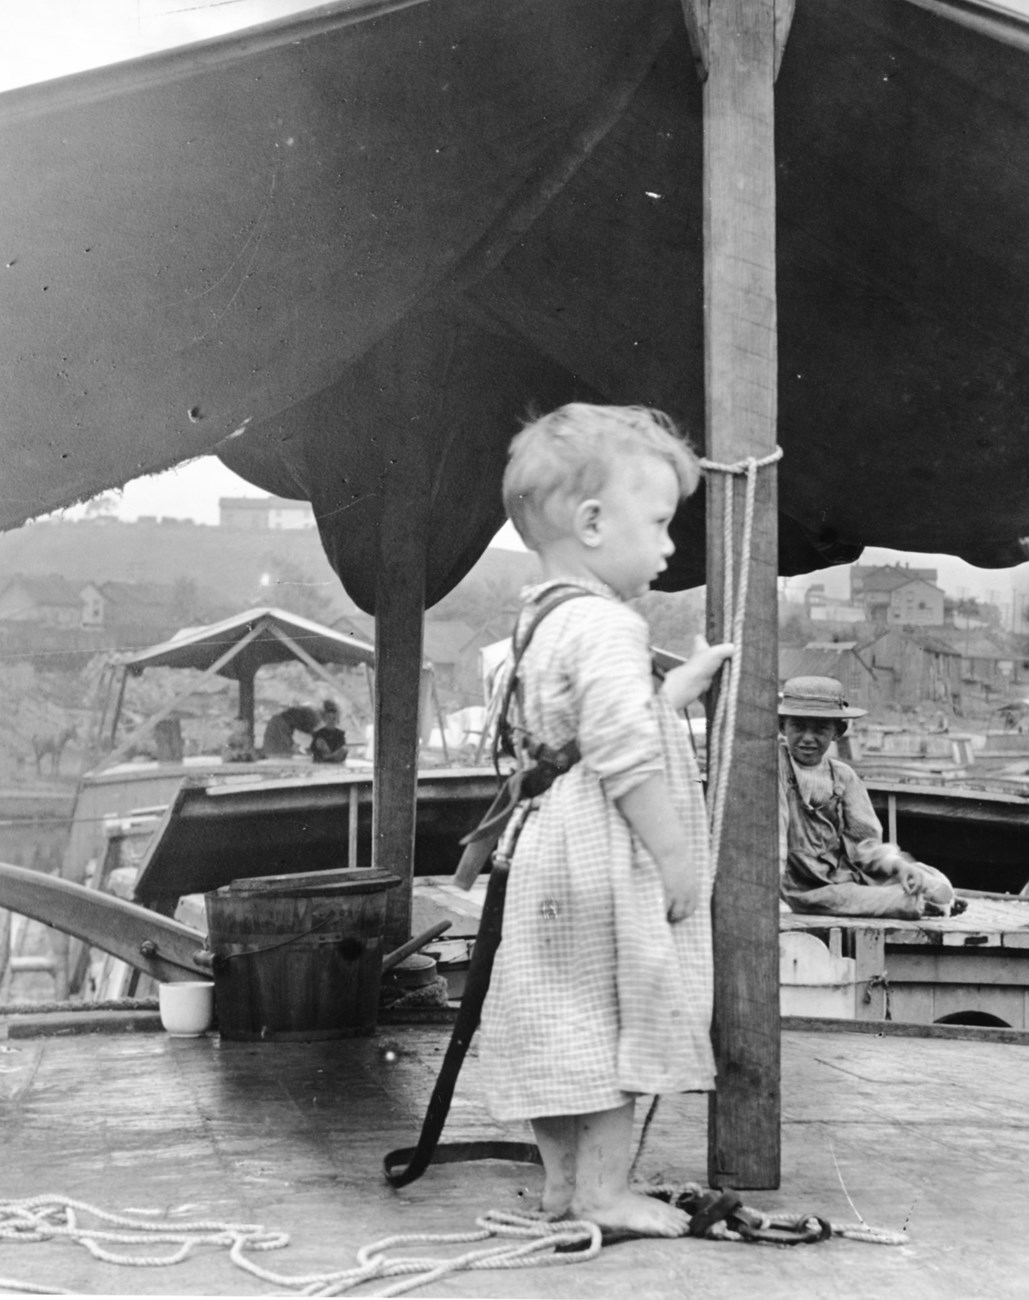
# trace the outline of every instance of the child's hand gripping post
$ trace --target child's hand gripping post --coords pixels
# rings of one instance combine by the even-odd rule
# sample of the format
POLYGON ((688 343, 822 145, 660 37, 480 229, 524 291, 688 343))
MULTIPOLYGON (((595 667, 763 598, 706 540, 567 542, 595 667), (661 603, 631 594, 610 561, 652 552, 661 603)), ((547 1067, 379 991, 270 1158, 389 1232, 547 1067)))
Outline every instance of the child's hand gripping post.
POLYGON ((722 643, 710 646, 703 636, 694 637, 693 649, 689 659, 666 674, 662 689, 666 697, 676 710, 683 710, 707 691, 722 665, 733 655, 735 648, 732 643, 722 643))

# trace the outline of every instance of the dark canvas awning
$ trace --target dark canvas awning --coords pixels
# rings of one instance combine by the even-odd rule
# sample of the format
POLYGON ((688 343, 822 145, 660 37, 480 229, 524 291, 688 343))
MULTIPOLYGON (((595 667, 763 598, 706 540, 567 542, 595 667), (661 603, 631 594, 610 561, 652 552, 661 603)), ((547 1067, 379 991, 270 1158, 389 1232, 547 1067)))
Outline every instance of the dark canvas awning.
MULTIPOLYGON (((0 260, 0 528, 210 451, 267 492, 312 501, 327 555, 354 601, 372 613, 382 572, 411 563, 396 554, 397 528, 425 536, 425 603, 434 604, 469 570, 503 520, 498 488, 508 442, 524 413, 575 398, 663 407, 699 440, 704 423, 701 89, 678 0, 449 0, 445 5, 349 0, 255 30, 0 95, 3 248, 0 260)), ((864 544, 956 554, 981 567, 1019 564, 1029 527, 1029 242, 1029 9, 964 0, 799 0, 775 88, 776 268, 778 289, 779 571, 800 573, 855 558, 864 544)), ((670 590, 704 581, 703 493, 677 515, 670 590)))

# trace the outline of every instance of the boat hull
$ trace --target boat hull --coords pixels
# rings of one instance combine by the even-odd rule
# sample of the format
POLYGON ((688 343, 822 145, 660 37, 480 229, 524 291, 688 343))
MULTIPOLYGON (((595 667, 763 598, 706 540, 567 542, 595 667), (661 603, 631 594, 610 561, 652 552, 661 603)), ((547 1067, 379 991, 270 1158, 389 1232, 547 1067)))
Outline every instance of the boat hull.
MULTIPOLYGON (((279 780, 184 783, 156 828, 142 859, 133 897, 139 902, 171 915, 182 895, 206 893, 239 879, 371 866, 372 858, 372 782, 370 774, 344 771, 279 780), (355 832, 351 836, 350 818, 355 818, 355 832)), ((421 772, 418 777, 414 855, 414 875, 451 875, 461 854, 460 839, 476 825, 497 792, 497 778, 491 769, 450 769, 421 772)))
POLYGON ((1029 884, 1029 800, 1024 796, 976 788, 973 783, 943 787, 913 782, 870 781, 866 782, 873 805, 888 837, 891 833, 905 851, 943 871, 957 888, 1017 894, 1029 884))

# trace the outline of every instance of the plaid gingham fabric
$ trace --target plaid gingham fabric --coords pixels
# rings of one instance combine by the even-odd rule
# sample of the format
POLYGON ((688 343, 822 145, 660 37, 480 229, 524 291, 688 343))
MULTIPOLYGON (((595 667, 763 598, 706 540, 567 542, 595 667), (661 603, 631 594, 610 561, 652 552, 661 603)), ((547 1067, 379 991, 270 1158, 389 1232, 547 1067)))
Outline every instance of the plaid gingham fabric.
MULTIPOLYGON (((501 941, 483 1014, 480 1047, 491 1113, 500 1121, 612 1109, 635 1095, 713 1088, 714 1064, 709 1035, 712 995, 710 895, 712 885, 707 824, 699 771, 682 721, 653 687, 646 622, 603 586, 589 585, 599 598, 571 600, 543 618, 519 667, 525 725, 534 738, 556 747, 577 737, 583 760, 557 780, 526 819, 513 855, 501 941), (701 905, 687 921, 670 926, 658 870, 612 802, 651 774, 664 771, 674 809, 686 830, 701 883, 701 905)), ((527 592, 532 601, 551 584, 527 592)))

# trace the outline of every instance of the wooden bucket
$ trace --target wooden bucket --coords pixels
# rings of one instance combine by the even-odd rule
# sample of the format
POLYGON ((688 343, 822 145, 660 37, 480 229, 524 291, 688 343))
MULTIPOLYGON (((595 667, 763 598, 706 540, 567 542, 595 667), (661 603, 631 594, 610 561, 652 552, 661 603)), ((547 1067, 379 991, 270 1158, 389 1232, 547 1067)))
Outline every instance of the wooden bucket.
POLYGON ((242 1040, 306 1040, 338 1038, 375 1032, 383 961, 382 946, 387 890, 402 882, 388 873, 359 869, 242 879, 205 895, 209 943, 212 953, 218 1028, 223 1038, 242 1040))

